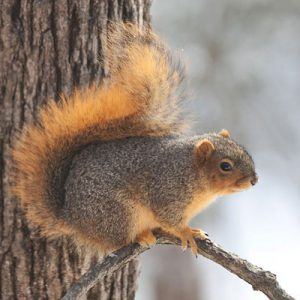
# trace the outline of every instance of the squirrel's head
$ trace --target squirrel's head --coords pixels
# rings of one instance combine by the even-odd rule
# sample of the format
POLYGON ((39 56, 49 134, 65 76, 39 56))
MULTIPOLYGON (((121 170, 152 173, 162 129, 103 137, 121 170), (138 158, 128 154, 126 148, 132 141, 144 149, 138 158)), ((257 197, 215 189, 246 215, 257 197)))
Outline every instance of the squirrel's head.
POLYGON ((198 141, 195 147, 197 165, 199 166, 200 177, 206 179, 209 184, 209 190, 213 192, 216 195, 224 195, 244 190, 256 184, 258 179, 255 170, 254 162, 246 150, 231 139, 228 131, 223 129, 219 134, 208 134, 198 141))

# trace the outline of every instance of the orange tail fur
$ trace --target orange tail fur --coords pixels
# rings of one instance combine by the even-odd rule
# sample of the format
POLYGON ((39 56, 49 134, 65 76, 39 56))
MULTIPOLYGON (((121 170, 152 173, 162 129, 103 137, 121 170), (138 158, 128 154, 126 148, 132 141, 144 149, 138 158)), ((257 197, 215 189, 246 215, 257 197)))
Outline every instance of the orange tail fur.
POLYGON ((102 140, 118 139, 130 136, 143 136, 147 135, 158 136, 173 134, 179 132, 181 127, 178 88, 183 78, 182 68, 179 63, 174 62, 169 52, 155 35, 148 28, 142 31, 133 25, 113 25, 108 36, 108 43, 107 54, 110 77, 107 85, 99 86, 93 85, 81 91, 76 90, 70 98, 62 97, 58 103, 52 100, 47 105, 41 109, 37 124, 27 124, 13 147, 13 159, 15 164, 14 185, 11 190, 21 201, 29 220, 40 227, 48 235, 71 234, 71 230, 60 218, 60 209, 63 204, 63 186, 69 165, 75 152, 93 141, 102 140))

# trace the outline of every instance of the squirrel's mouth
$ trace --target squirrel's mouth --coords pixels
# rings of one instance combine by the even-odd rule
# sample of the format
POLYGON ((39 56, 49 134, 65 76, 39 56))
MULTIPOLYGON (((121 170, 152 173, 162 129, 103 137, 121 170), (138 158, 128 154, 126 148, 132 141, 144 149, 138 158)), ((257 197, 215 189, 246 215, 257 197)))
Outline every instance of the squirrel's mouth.
POLYGON ((248 189, 255 185, 258 181, 258 178, 256 174, 248 176, 246 176, 240 178, 228 186, 225 190, 226 191, 222 190, 222 192, 218 194, 220 195, 223 195, 235 193, 243 191, 248 189))
POLYGON ((258 178, 256 174, 254 174, 252 175, 243 177, 243 178, 237 180, 235 184, 236 191, 239 191, 247 189, 253 186, 258 182, 258 178))

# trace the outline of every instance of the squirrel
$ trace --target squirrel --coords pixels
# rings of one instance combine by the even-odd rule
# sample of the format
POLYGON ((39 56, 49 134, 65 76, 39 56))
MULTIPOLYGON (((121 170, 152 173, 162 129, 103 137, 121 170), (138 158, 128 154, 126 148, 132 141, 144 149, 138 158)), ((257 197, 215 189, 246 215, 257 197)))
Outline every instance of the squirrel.
POLYGON ((186 103, 181 94, 181 88, 185 78, 183 65, 151 29, 138 27, 132 24, 115 24, 108 33, 107 52, 109 75, 106 81, 100 85, 93 84, 81 90, 76 89, 70 97, 62 96, 58 102, 51 100, 40 110, 37 120, 25 126, 13 146, 14 177, 13 194, 20 200, 29 221, 40 229, 43 235, 56 238, 63 236, 71 237, 78 244, 97 249, 106 254, 132 242, 137 242, 144 246, 150 246, 157 241, 152 231, 158 228, 179 238, 184 248, 189 245, 193 252, 198 253, 194 237, 207 238, 202 229, 191 229, 187 223, 217 197, 247 189, 258 181, 252 158, 244 148, 232 140, 227 130, 215 133, 193 136, 184 136, 185 121, 183 107, 186 103))

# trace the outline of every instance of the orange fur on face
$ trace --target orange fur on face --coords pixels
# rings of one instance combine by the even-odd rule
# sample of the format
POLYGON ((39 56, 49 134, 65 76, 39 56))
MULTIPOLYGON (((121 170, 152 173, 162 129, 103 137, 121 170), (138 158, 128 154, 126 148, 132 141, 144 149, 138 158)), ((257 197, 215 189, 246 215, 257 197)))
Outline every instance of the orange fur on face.
POLYGON ((209 188, 212 193, 214 193, 215 197, 242 191, 252 186, 251 181, 253 176, 247 176, 240 171, 239 169, 235 169, 227 174, 222 173, 219 168, 219 160, 214 160, 209 163, 208 169, 210 168, 209 184, 209 188))

